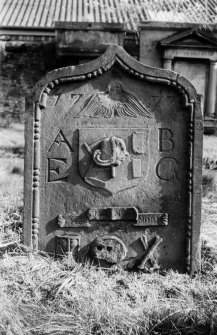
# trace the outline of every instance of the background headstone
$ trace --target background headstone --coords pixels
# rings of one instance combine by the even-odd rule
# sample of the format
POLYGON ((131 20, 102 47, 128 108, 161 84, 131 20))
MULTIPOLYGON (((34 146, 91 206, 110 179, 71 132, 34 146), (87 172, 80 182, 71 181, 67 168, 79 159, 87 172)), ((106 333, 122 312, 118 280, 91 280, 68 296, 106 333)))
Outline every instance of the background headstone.
POLYGON ((172 268, 181 272, 192 272, 200 268, 200 243, 202 136, 203 130, 201 112, 195 89, 185 78, 171 71, 147 67, 133 59, 120 47, 115 45, 110 47, 103 56, 87 64, 58 69, 49 73, 36 87, 33 94, 27 99, 28 119, 26 125, 25 174, 25 244, 58 256, 69 255, 76 261, 81 261, 87 257, 94 262, 104 266, 119 264, 131 264, 145 271, 151 271, 160 267, 164 269, 172 268))

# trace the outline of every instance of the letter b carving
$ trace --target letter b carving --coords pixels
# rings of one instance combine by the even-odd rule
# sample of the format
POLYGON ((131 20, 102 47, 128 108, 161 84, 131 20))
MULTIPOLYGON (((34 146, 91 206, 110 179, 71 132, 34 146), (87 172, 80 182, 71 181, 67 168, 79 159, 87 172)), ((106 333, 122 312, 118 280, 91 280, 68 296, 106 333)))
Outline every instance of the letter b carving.
POLYGON ((160 152, 164 152, 173 150, 174 146, 173 133, 170 129, 164 128, 159 128, 159 150, 160 152))

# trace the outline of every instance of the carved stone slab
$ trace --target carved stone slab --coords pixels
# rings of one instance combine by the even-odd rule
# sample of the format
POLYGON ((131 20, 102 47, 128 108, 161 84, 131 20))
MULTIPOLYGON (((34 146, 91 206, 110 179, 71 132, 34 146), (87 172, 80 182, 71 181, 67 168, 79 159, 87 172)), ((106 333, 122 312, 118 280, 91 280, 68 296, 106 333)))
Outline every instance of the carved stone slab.
POLYGON ((28 97, 27 106, 28 115, 25 136, 26 141, 25 158, 25 243, 36 249, 44 250, 57 256, 69 255, 79 262, 87 258, 104 266, 111 266, 131 263, 136 268, 148 272, 161 268, 166 269, 172 268, 181 272, 194 272, 200 268, 200 236, 202 137, 202 117, 195 89, 186 79, 174 72, 147 67, 129 56, 121 47, 115 45, 108 48, 105 54, 92 62, 74 67, 61 68, 51 72, 37 84, 32 94, 28 97))

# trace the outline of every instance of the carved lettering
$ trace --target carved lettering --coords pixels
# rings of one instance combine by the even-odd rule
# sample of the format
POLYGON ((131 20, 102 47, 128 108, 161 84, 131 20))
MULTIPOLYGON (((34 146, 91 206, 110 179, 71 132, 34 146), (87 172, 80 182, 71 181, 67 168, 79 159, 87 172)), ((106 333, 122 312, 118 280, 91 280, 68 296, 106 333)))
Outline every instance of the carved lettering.
POLYGON ((168 96, 162 95, 152 95, 151 97, 153 105, 153 108, 157 106, 159 104, 168 103, 166 104, 171 103, 175 103, 178 98, 179 100, 179 97, 174 95, 166 95, 168 96))
MULTIPOLYGON (((72 94, 71 93, 70 98, 71 102, 70 100, 71 106, 69 107, 72 107, 77 101, 78 103, 78 101, 83 94, 72 94)), ((58 103, 60 99, 62 94, 56 94, 58 95, 54 95, 54 102, 53 106, 56 106, 58 103)))
POLYGON ((55 158, 48 158, 48 182, 57 181, 65 181, 67 176, 63 176, 61 177, 62 164, 67 164, 67 159, 55 158))
POLYGON ((71 94, 71 106, 69 107, 72 107, 75 103, 79 101, 80 97, 84 94, 71 94))
POLYGON ((130 208, 124 207, 112 207, 108 208, 104 207, 105 208, 92 208, 88 209, 87 214, 87 216, 90 221, 116 221, 120 220, 125 221, 136 221, 138 217, 138 212, 136 208, 134 207, 128 207, 130 208))
POLYGON ((143 132, 134 132, 132 136, 132 145, 134 153, 143 154, 145 151, 145 133, 143 132))
POLYGON ((52 106, 56 106, 61 96, 61 94, 56 95, 54 96, 55 100, 54 101, 54 105, 52 106))
POLYGON ((105 189, 112 193, 120 192, 121 190, 133 187, 140 183, 139 179, 147 177, 149 166, 149 160, 150 150, 149 146, 150 130, 149 128, 107 128, 84 128, 83 130, 79 128, 79 173, 84 181, 94 187, 105 189), (135 133, 139 138, 134 141, 134 149, 138 152, 134 153, 132 141, 135 133), (143 155, 138 153, 143 151, 144 151, 143 155), (140 139, 144 137, 144 141, 140 139))
POLYGON ((56 237, 55 256, 58 257, 67 255, 68 257, 68 261, 71 261, 73 265, 73 263, 78 261, 78 254, 80 247, 80 234, 73 234, 69 235, 57 235, 56 237))
POLYGON ((158 219, 157 221, 157 217, 146 217, 144 220, 144 224, 149 225, 147 224, 152 225, 157 225, 158 219))
POLYGON ((152 95, 151 97, 154 103, 154 107, 156 107, 161 101, 163 97, 162 95, 152 95))
POLYGON ((132 167, 133 177, 135 178, 142 177, 141 166, 141 159, 133 159, 132 162, 132 167))
POLYGON ((80 228, 89 227, 91 226, 88 221, 86 216, 82 212, 78 212, 78 213, 73 212, 71 213, 67 213, 64 215, 59 215, 57 219, 57 221, 58 225, 62 228, 80 228))
POLYGON ((60 146, 63 142, 66 146, 67 144, 68 149, 72 152, 73 151, 68 141, 62 131, 60 130, 58 134, 50 147, 48 151, 50 152, 52 149, 55 143, 58 146, 60 146))
POLYGON ((68 171, 71 164, 71 152, 73 151, 70 144, 69 143, 62 131, 60 130, 49 149, 48 150, 48 158, 47 156, 48 162, 48 182, 61 181, 67 180, 66 179, 68 175, 68 171))
POLYGON ((164 226, 168 225, 168 214, 166 213, 138 213, 138 218, 136 224, 134 224, 135 228, 137 225, 138 227, 147 226, 164 226))
POLYGON ((174 179, 179 180, 178 175, 178 167, 179 163, 178 162, 175 158, 171 157, 164 157, 160 159, 156 166, 156 173, 159 179, 166 181, 172 180, 174 179))
POLYGON ((175 145, 174 142, 173 137, 173 133, 170 129, 166 128, 159 128, 159 151, 161 152, 165 152, 173 150, 175 145))

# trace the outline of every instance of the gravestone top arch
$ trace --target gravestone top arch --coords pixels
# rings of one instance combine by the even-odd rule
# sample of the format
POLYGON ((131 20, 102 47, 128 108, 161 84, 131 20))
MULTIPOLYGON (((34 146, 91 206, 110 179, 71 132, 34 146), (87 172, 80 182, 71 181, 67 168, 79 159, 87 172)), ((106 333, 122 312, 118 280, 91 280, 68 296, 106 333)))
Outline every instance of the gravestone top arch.
POLYGON ((27 116, 25 136, 25 183, 24 242, 35 249, 40 249, 59 256, 70 253, 75 261, 81 261, 87 257, 98 263, 108 266, 131 263, 145 271, 153 271, 159 267, 170 268, 183 272, 193 272, 200 269, 201 176, 203 127, 199 100, 194 87, 183 77, 172 71, 148 67, 132 58, 119 46, 113 45, 99 58, 89 63, 57 69, 47 74, 36 86, 27 101, 27 116))

